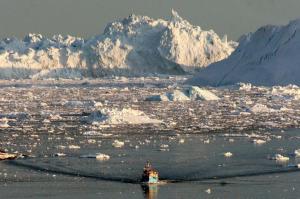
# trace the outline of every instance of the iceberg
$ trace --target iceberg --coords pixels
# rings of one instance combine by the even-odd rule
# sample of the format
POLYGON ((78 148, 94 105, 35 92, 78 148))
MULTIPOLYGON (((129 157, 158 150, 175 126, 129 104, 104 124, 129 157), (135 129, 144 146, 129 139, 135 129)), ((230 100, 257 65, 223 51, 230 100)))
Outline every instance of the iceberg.
POLYGON ((249 83, 253 85, 268 86, 273 86, 278 85, 285 86, 291 84, 300 85, 300 80, 299 76, 300 72, 299 61, 300 39, 300 19, 297 19, 284 26, 278 26, 270 25, 259 28, 255 33, 250 33, 241 37, 239 40, 239 45, 237 48, 228 58, 216 63, 212 64, 208 67, 202 70, 196 75, 188 81, 189 84, 202 86, 206 85, 215 86, 232 85, 240 82, 249 83))
POLYGON ((135 76, 158 74, 180 74, 193 73, 197 70, 205 67, 212 63, 219 61, 226 58, 233 52, 238 43, 222 39, 212 30, 207 31, 191 24, 187 21, 180 17, 176 11, 172 10, 172 16, 170 20, 154 19, 146 16, 130 15, 129 17, 112 22, 107 25, 103 33, 90 38, 84 39, 78 37, 68 36, 56 35, 51 38, 47 38, 39 34, 29 34, 21 40, 16 38, 7 38, 0 41, 0 78, 5 79, 20 79, 25 78, 40 79, 59 78, 80 79, 84 77, 100 77, 110 75, 135 76))

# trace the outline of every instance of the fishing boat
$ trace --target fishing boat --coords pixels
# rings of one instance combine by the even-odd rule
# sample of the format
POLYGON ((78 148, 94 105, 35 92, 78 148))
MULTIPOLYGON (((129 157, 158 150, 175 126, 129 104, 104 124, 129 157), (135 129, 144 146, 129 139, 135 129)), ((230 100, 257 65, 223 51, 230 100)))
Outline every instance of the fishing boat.
POLYGON ((142 178, 142 182, 144 183, 151 184, 155 184, 159 183, 158 171, 157 171, 154 169, 152 167, 149 161, 148 160, 145 166, 144 166, 142 178))

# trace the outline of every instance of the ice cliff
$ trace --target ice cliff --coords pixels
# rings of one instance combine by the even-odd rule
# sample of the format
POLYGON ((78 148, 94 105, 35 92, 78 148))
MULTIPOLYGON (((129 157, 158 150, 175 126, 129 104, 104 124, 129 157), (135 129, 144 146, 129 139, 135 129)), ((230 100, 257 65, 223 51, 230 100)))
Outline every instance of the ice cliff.
POLYGON ((145 75, 157 73, 176 74, 192 73, 197 69, 205 67, 210 64, 221 60, 228 57, 233 51, 238 44, 227 40, 226 36, 222 39, 212 30, 207 31, 203 30, 198 26, 194 26, 179 16, 177 12, 172 11, 172 16, 170 20, 154 19, 144 16, 129 15, 131 16, 108 24, 103 34, 87 39, 57 35, 52 38, 46 38, 39 34, 28 34, 24 39, 20 40, 16 38, 7 38, 0 41, 0 78, 26 78, 63 77, 67 78, 87 76, 92 77, 98 77, 108 75, 145 75))
POLYGON ((259 28, 255 33, 251 33, 242 37, 239 42, 240 44, 236 50, 229 58, 218 63, 213 64, 203 70, 188 82, 194 85, 206 85, 217 86, 234 84, 240 82, 251 83, 255 85, 273 86, 274 85, 284 85, 293 84, 300 85, 300 80, 299 76, 300 72, 300 61, 299 57, 300 45, 300 19, 291 21, 288 25, 282 26, 272 26, 270 25, 259 28))

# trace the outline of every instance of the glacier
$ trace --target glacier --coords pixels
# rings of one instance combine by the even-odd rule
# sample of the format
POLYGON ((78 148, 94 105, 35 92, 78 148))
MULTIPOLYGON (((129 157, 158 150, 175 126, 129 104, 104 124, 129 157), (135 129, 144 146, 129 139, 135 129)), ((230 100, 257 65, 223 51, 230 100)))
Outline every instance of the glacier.
POLYGON ((239 41, 239 45, 235 51, 225 60, 213 64, 201 71, 187 82, 193 85, 206 85, 215 86, 232 85, 240 82, 249 83, 262 86, 273 86, 277 85, 286 86, 290 84, 295 85, 300 85, 300 81, 299 77, 300 71, 300 62, 299 58, 300 42, 300 19, 297 19, 284 26, 267 25, 260 28, 254 33, 250 33, 241 37, 239 41))
POLYGON ((12 79, 31 78, 35 79, 52 78, 67 78, 100 77, 108 75, 139 76, 157 74, 190 74, 201 68, 205 67, 212 63, 225 59, 232 53, 237 46, 237 42, 227 41, 227 35, 221 38, 212 30, 207 31, 203 30, 198 26, 193 26, 187 21, 180 17, 176 11, 172 10, 172 15, 171 20, 155 19, 145 16, 138 16, 133 14, 126 18, 109 23, 102 34, 86 39, 69 36, 56 35, 51 38, 47 38, 39 34, 29 34, 21 40, 17 38, 7 38, 0 41, 0 79, 12 79))

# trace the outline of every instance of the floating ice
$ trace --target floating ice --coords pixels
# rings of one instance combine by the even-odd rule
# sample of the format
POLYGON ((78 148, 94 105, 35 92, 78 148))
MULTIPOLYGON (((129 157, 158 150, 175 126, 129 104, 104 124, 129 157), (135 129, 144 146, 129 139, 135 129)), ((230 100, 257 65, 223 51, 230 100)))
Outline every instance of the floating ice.
POLYGON ((284 156, 280 154, 275 154, 275 155, 272 159, 276 160, 277 161, 283 161, 281 162, 289 161, 289 157, 284 156))
POLYGON ((180 139, 179 142, 181 144, 182 144, 186 141, 184 139, 180 139))
POLYGON ((270 93, 275 96, 281 96, 285 98, 291 98, 295 100, 300 100, 300 88, 298 86, 294 85, 290 85, 286 86, 276 86, 272 87, 272 88, 270 93))
POLYGON ((252 87, 252 84, 248 83, 239 83, 239 90, 245 91, 249 91, 247 92, 251 91, 252 87))
POLYGON ((208 194, 212 194, 210 193, 212 192, 210 188, 204 191, 208 194))
POLYGON ((101 161, 105 161, 110 159, 110 156, 102 153, 98 153, 94 154, 91 154, 79 156, 82 158, 94 158, 101 161))
POLYGON ((165 144, 163 144, 159 147, 164 148, 169 148, 169 145, 165 144))
POLYGON ((267 142, 265 140, 259 139, 255 139, 254 138, 253 143, 259 145, 264 144, 267 142))
POLYGON ((83 135, 88 136, 98 136, 105 137, 109 137, 113 136, 113 134, 105 133, 94 131, 86 131, 88 132, 83 132, 83 135))
POLYGON ((81 147, 77 145, 69 145, 68 148, 71 149, 80 149, 81 147))
POLYGON ((63 157, 67 155, 63 153, 56 153, 55 156, 59 157, 63 157))
POLYGON ((257 103, 259 104, 255 104, 252 108, 251 106, 250 111, 253 113, 264 113, 275 112, 276 110, 269 108, 265 105, 261 104, 257 103))
POLYGON ((0 121, 0 128, 9 128, 10 126, 8 123, 9 120, 5 117, 3 118, 1 118, 0 121))
POLYGON ((88 123, 99 124, 109 124, 113 125, 124 124, 158 124, 163 122, 161 121, 156 119, 152 119, 145 114, 144 112, 137 110, 136 110, 129 108, 125 108, 121 110, 115 109, 103 109, 100 111, 91 112, 89 116, 82 117, 82 121, 84 121, 88 123))
POLYGON ((298 149, 294 151, 295 157, 300 157, 300 149, 298 149))
POLYGON ((224 155, 226 157, 232 157, 234 155, 230 152, 225 152, 224 155))
POLYGON ((114 143, 113 141, 112 146, 114 146, 116 148, 121 148, 126 144, 123 142, 118 140, 114 140, 114 143))
POLYGON ((219 97, 218 97, 212 92, 206 89, 194 86, 181 90, 175 90, 172 92, 166 93, 161 95, 157 95, 151 96, 146 98, 146 101, 180 101, 199 100, 207 101, 214 100, 219 100, 219 97))
POLYGON ((62 117, 58 114, 53 114, 55 115, 50 114, 49 119, 52 120, 62 120, 62 117))
POLYGON ((71 107, 86 107, 93 106, 96 104, 92 101, 82 101, 70 100, 72 101, 67 101, 63 103, 64 106, 71 107))

